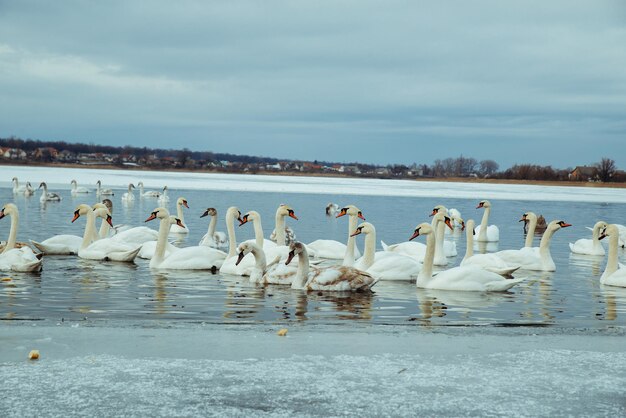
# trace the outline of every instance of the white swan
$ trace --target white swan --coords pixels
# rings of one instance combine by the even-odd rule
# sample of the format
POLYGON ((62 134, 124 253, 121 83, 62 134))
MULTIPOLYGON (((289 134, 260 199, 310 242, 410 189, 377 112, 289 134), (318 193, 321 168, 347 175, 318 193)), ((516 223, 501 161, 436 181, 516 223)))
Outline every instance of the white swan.
POLYGON ((365 220, 360 210, 355 205, 349 205, 342 208, 336 216, 338 218, 347 215, 349 216, 348 231, 348 240, 347 245, 334 240, 319 239, 307 244, 307 251, 315 252, 315 258, 334 259, 344 259, 343 265, 349 266, 353 264, 355 259, 360 257, 360 253, 355 243, 355 238, 350 235, 356 228, 358 222, 357 218, 365 220))
MULTIPOLYGON (((214 272, 221 267, 226 257, 226 253, 206 246, 194 246, 182 248, 166 256, 165 251, 170 228, 170 215, 168 210, 161 207, 154 209, 149 218, 146 219, 146 222, 156 219, 160 219, 159 231, 159 235, 155 252, 150 262, 150 268, 184 270, 211 270, 214 272)), ((179 226, 184 227, 180 219, 175 220, 179 226)))
POLYGON ((387 251, 375 252, 376 238, 376 231, 374 226, 368 222, 364 222, 359 225, 352 234, 353 237, 365 233, 365 240, 364 255, 354 263, 354 268, 364 271, 370 274, 378 280, 397 280, 414 281, 422 267, 421 263, 410 257, 396 253, 387 251))
MULTIPOLYGON (((253 225, 255 233, 255 243, 264 250, 266 257, 272 260, 278 256, 285 260, 289 251, 285 245, 280 246, 270 240, 264 238, 261 216, 257 211, 250 211, 241 217, 240 227, 251 221, 253 225)), ((249 257, 244 265, 248 266, 251 261, 253 261, 253 257, 249 257)))
POLYGON ((330 202, 326 207, 325 212, 327 216, 331 217, 336 215, 336 214, 339 210, 339 206, 336 204, 332 202, 330 202))
MULTIPOLYGON (((523 278, 513 279, 506 279, 499 274, 488 271, 476 266, 462 266, 456 267, 440 272, 434 278, 432 272, 436 238, 434 229, 427 223, 422 223, 416 227, 410 240, 422 235, 427 235, 427 252, 422 269, 418 275, 416 282, 417 287, 431 289, 462 291, 476 291, 480 292, 501 291, 505 291, 524 280, 523 278)), ((449 218, 443 220, 451 228, 449 218)), ((443 214, 438 214, 435 216, 443 218, 443 214)))
POLYGON ((82 242, 78 252, 78 257, 86 259, 112 261, 132 262, 142 246, 137 245, 131 246, 109 238, 104 238, 91 242, 95 233, 95 225, 96 217, 101 217, 106 219, 112 227, 110 214, 106 208, 99 208, 94 210, 89 206, 85 204, 80 204, 75 211, 73 222, 81 216, 86 216, 86 226, 82 242))
POLYGON ((293 209, 289 206, 284 204, 280 204, 276 212, 275 221, 275 228, 270 236, 270 240, 281 246, 289 245, 292 242, 296 240, 295 232, 290 227, 285 224, 285 217, 289 216, 297 221, 298 219, 293 209))
POLYGON ((597 221, 592 230, 592 239, 579 239, 574 243, 569 243, 569 247, 572 252, 577 254, 605 256, 605 251, 603 247, 600 242, 600 234, 604 231, 608 224, 603 221, 597 221))
POLYGON ((181 220, 181 224, 175 224, 171 225, 169 234, 188 234, 189 230, 185 223, 184 216, 183 207, 189 208, 187 199, 180 197, 177 200, 176 205, 177 213, 176 217, 181 220))
POLYGON ((475 224, 473 219, 469 219, 466 224, 467 228, 466 233, 466 254, 460 264, 462 266, 474 265, 501 275, 510 275, 521 267, 520 266, 508 265, 505 261, 493 254, 474 254, 473 249, 473 237, 475 233, 474 228, 475 224))
POLYGON ((499 228, 495 225, 488 225, 489 217, 491 209, 491 204, 488 200, 484 200, 478 203, 477 209, 484 208, 485 210, 483 215, 481 224, 477 228, 476 226, 477 240, 479 242, 499 242, 499 228))
POLYGON ((79 187, 76 180, 72 180, 71 183, 71 196, 75 196, 79 194, 85 194, 91 192, 85 187, 81 186, 79 187))
POLYGON ((298 263, 297 272, 291 284, 292 289, 297 289, 323 291, 367 291, 378 282, 371 275, 353 267, 343 266, 319 268, 310 271, 309 262, 309 257, 305 246, 299 242, 295 242, 290 245, 290 250, 286 264, 289 264, 294 257, 298 255, 298 263))
POLYGON ((169 196, 168 195, 168 187, 166 186, 164 186, 162 192, 162 193, 158 198, 158 203, 163 206, 169 204, 170 200, 169 196))
POLYGON ((140 191, 140 197, 147 198, 151 198, 156 197, 157 199, 160 195, 161 194, 157 191, 144 191, 144 185, 142 181, 138 182, 138 184, 140 191))
POLYGON ((497 252, 493 254, 504 260, 507 263, 511 265, 520 265, 522 269, 540 271, 555 271, 556 267, 551 255, 549 246, 554 233, 560 229, 571 226, 572 225, 560 220, 555 220, 550 222, 540 242, 539 251, 534 248, 524 247, 519 250, 506 250, 497 252))
POLYGON ((611 286, 626 287, 626 269, 620 267, 618 263, 619 230, 615 224, 609 224, 600 235, 600 240, 607 236, 609 237, 609 244, 607 264, 603 273, 600 279, 600 284, 611 286))
POLYGON ((19 181, 17 177, 13 177, 12 179, 13 189, 13 193, 16 194, 20 194, 24 192, 25 191, 25 187, 24 185, 20 186, 19 183, 19 181))
POLYGON ((28 245, 20 248, 16 248, 16 241, 19 223, 19 212, 17 206, 11 203, 7 203, 0 211, 0 220, 7 215, 11 217, 11 222, 9 235, 6 246, 0 255, 0 271, 33 272, 37 272, 41 270, 42 266, 42 254, 35 255, 28 245))
POLYGON ((110 196, 114 195, 114 193, 112 189, 102 189, 101 186, 101 182, 99 179, 96 183, 97 188, 96 191, 96 195, 99 196, 110 196))
POLYGON ((127 192, 123 194, 122 199, 121 198, 122 202, 127 204, 133 202, 134 202, 135 198, 133 191, 134 187, 135 188, 134 184, 130 183, 128 186, 127 192))
POLYGON ((61 197, 58 193, 48 192, 47 185, 45 182, 41 182, 39 188, 42 189, 42 194, 40 198, 40 202, 45 203, 43 202, 52 201, 61 201, 61 197))
POLYGON ((536 227, 537 227, 538 219, 537 215, 533 212, 525 212, 522 216, 518 222, 523 222, 527 223, 527 229, 524 247, 532 248, 533 244, 536 227))
MULTIPOLYGON (((430 225, 434 227, 436 223, 436 246, 435 251, 434 264, 438 266, 444 266, 448 264, 448 261, 446 257, 457 257, 456 242, 445 240, 445 232, 446 226, 444 222, 433 220, 430 225)), ((452 223, 452 218, 449 216, 447 208, 441 204, 434 207, 430 216, 434 216, 438 213, 442 213, 445 217, 449 217, 452 223)), ((448 230, 452 231, 455 229, 450 229, 448 230)))
POLYGON ((27 182, 23 194, 27 197, 33 196, 35 194, 35 190, 32 186, 30 182, 27 182))
POLYGON ((212 248, 224 249, 228 248, 228 236, 223 232, 219 231, 215 232, 217 220, 217 210, 214 208, 207 208, 205 212, 199 217, 211 216, 211 218, 208 229, 207 233, 203 236, 198 245, 203 245, 208 246, 212 248))
POLYGON ((291 284, 297 272, 297 268, 294 268, 283 263, 278 263, 279 259, 277 256, 269 266, 267 263, 265 253, 262 248, 257 245, 254 242, 248 241, 239 245, 238 249, 239 253, 236 265, 240 263, 247 254, 252 253, 255 260, 255 264, 250 273, 250 282, 264 284, 292 285, 291 284))
POLYGON ((249 275, 254 264, 253 257, 249 255, 244 258, 244 260, 249 260, 247 265, 236 264, 238 255, 237 250, 237 244, 234 223, 235 219, 242 223, 241 214, 238 208, 233 206, 234 207, 229 207, 226 213, 225 218, 228 233, 229 247, 229 251, 220 269, 220 273, 223 273, 237 275, 249 275))

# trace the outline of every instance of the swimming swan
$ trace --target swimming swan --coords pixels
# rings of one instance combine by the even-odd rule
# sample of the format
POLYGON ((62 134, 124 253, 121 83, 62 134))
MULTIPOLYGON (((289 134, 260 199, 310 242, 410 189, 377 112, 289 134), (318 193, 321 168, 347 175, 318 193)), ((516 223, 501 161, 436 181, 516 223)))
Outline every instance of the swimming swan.
POLYGON ((7 215, 11 217, 11 222, 9 235, 6 246, 0 255, 0 271, 31 272, 37 272, 42 270, 42 254, 35 255, 29 246, 24 246, 20 248, 16 248, 16 241, 19 224, 19 212, 17 206, 11 203, 7 203, 0 211, 0 220, 7 215))

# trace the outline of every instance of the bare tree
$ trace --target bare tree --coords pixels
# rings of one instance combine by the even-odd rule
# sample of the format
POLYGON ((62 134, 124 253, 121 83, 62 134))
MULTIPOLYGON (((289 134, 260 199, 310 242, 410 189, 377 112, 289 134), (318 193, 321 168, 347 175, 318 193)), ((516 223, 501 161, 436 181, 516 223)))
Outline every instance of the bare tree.
POLYGON ((600 162, 596 164, 596 173, 599 179, 603 182, 611 182, 616 171, 615 161, 609 158, 604 157, 600 162))
POLYGON ((481 160, 480 163, 479 170, 482 176, 488 176, 492 175, 498 171, 499 167, 498 163, 493 160, 481 160))

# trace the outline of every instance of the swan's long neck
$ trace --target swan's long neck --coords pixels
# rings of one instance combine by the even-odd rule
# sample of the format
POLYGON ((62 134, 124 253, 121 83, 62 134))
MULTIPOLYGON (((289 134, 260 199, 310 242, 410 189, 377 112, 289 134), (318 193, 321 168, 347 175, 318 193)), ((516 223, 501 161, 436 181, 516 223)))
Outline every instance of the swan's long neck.
POLYGON ((364 270, 368 269, 374 263, 375 259, 376 234, 377 232, 373 231, 366 234, 365 241, 363 260, 363 264, 362 266, 364 270))
POLYGON ((73 182, 71 183, 72 189, 74 192, 77 188, 77 182, 73 182))
POLYGON ((98 195, 101 194, 101 183, 99 182, 97 183, 96 184, 97 188, 96 192, 98 195))
POLYGON ((284 246, 286 241, 285 230, 285 216, 277 211, 275 221, 275 230, 276 244, 280 246, 284 246))
POLYGON ((47 185, 44 183, 42 190, 42 197, 47 197, 48 192, 47 189, 47 185))
POLYGON ((550 245, 551 239, 553 235, 556 230, 549 228, 545 231, 540 243, 539 250, 542 265, 545 266, 554 265, 554 262, 551 256, 550 249, 550 245))
POLYGON ((484 208, 484 212, 481 223, 481 227, 478 240, 481 241, 486 241, 487 239, 487 231, 490 212, 491 208, 488 206, 484 208))
POLYGON ((93 210, 88 210, 86 217, 86 222, 85 229, 81 246, 81 250, 87 248, 93 241, 95 233, 95 215, 93 210))
POLYGON ((255 243, 261 248, 263 248, 264 240, 263 230, 262 227, 260 215, 253 218, 253 224, 255 235, 255 243))
POLYGON ((156 248, 152 259, 149 266, 153 267, 158 266, 164 259, 168 236, 171 225, 169 217, 164 217, 166 218, 161 219, 159 229, 156 248))
POLYGON ((13 184, 13 190, 16 191, 19 189, 19 181, 16 179, 14 179, 12 180, 13 184))
POLYGON ((18 230, 19 217, 18 213, 11 213, 11 223, 9 236, 3 253, 11 249, 15 248, 17 232, 18 230))
POLYGON ((525 247, 529 248, 533 246, 533 241, 536 228, 537 224, 537 217, 535 216, 531 216, 528 224, 527 233, 525 240, 525 247))
POLYGON ((436 236, 435 255, 438 257, 445 257, 444 250, 444 245, 445 225, 443 221, 438 221, 436 228, 436 236))
POLYGON ((143 195, 144 193, 144 187, 143 183, 141 183, 139 184, 140 194, 143 195))
POLYGON ((593 230, 592 231, 592 246, 594 250, 599 250, 597 249, 601 247, 601 244, 599 238, 600 233, 600 229, 594 226, 593 230))
POLYGON ((99 231, 99 238, 104 238, 108 237, 110 229, 110 226, 106 219, 103 219, 99 231))
POLYGON ((235 216, 233 211, 228 210, 226 216, 225 220, 226 222, 227 230, 229 241, 229 250, 227 258, 230 258, 236 256, 236 235, 235 231, 234 222, 235 216))
POLYGON ((293 280, 291 287, 294 289, 304 289, 305 286, 308 279, 309 269, 309 259, 308 255, 305 250, 298 254, 298 267, 296 275, 293 280))
POLYGON ((211 218, 208 228, 207 236, 213 239, 215 233, 217 220, 217 216, 216 215, 212 215, 211 218))
POLYGON ((422 268, 418 275, 417 282, 419 284, 424 284, 429 281, 432 277, 433 264, 434 260, 435 252, 435 246, 436 242, 435 231, 427 235, 426 243, 427 247, 424 259, 422 268))
POLYGON ((464 261, 470 258, 474 255, 473 246, 473 240, 474 226, 475 225, 471 224, 470 225, 466 225, 466 252, 464 257, 463 260, 464 261))
POLYGON ((130 185, 128 187, 128 193, 131 194, 132 194, 132 189, 130 185))
POLYGON ((350 267, 354 265, 355 257, 356 241, 356 237, 350 236, 356 229, 358 222, 357 215, 349 215, 348 230, 348 239, 347 244, 346 251, 342 265, 350 267))
POLYGON ((617 229, 610 232, 609 239, 608 258, 604 273, 602 274, 602 278, 608 277, 618 270, 618 257, 619 235, 617 229))
POLYGON ((262 248, 258 248, 252 247, 250 252, 252 253, 255 258, 255 268, 259 270, 260 270, 262 276, 265 272, 267 267, 267 263, 265 254, 262 248))
MULTIPOLYGON (((181 203, 177 203, 177 216, 181 221, 184 225, 185 224, 184 217, 183 204, 181 203)), ((130 191, 130 188, 129 189, 130 191)))

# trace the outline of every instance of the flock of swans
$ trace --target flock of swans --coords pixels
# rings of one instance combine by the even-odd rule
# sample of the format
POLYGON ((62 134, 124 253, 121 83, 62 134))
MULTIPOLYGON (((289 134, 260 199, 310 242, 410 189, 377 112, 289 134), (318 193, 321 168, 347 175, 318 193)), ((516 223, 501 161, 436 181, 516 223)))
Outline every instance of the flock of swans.
MULTIPOLYGON (((226 233, 217 231, 218 214, 216 208, 208 207, 201 216, 210 218, 207 232, 197 245, 180 248, 170 242, 171 237, 190 233, 184 219, 184 210, 189 208, 187 200, 181 197, 176 200, 176 215, 172 215, 166 207, 169 201, 167 186, 161 192, 145 191, 140 181, 140 197, 157 199, 159 205, 147 215, 146 224, 156 220, 158 230, 143 226, 113 226, 110 198, 94 205, 80 204, 74 209, 72 223, 84 218, 84 235, 56 235, 40 242, 30 240, 35 252, 29 245, 17 243, 19 212, 16 204, 6 203, 0 212, 0 219, 9 216, 11 220, 9 237, 0 255, 0 270, 25 272, 40 271, 46 255, 76 255, 83 259, 131 262, 137 257, 148 259, 150 269, 205 270, 249 277, 252 283, 288 285, 295 289, 326 291, 362 291, 371 289, 379 281, 412 281, 420 288, 478 292, 503 292, 524 281, 525 277, 512 277, 520 271, 556 271, 556 266, 550 252, 550 242, 557 231, 572 225, 560 219, 549 222, 537 248, 532 246, 538 218, 533 212, 524 213, 519 221, 527 225, 528 231, 524 248, 474 255, 474 242, 499 242, 499 228, 488 223, 492 207, 488 200, 480 201, 476 209, 483 209, 482 221, 477 227, 472 219, 464 221, 459 211, 439 205, 433 208, 430 222, 417 225, 407 241, 388 245, 381 241, 383 251, 376 251, 376 227, 365 220, 362 210, 353 205, 341 207, 330 203, 326 210, 327 216, 348 217, 348 232, 345 243, 326 239, 319 239, 306 244, 296 240, 294 230, 286 225, 286 218, 298 219, 293 208, 282 203, 275 212, 275 228, 270 240, 264 237, 261 215, 255 211, 243 213, 235 206, 228 208, 225 215, 226 233), (455 231, 466 231, 466 252, 459 266, 445 269, 449 257, 457 255, 455 243, 445 239, 446 234, 455 231), (252 224, 256 238, 238 244, 235 229, 236 222, 240 225, 252 224), (364 248, 362 256, 356 245, 358 235, 364 235, 364 248), (425 243, 413 241, 420 236, 425 236, 425 243)), ((608 262, 600 280, 603 285, 626 287, 626 270, 618 264, 618 249, 626 240, 626 227, 601 221, 593 226, 591 239, 584 238, 570 244, 571 251, 580 254, 604 256, 606 251, 599 241, 608 236, 608 262)), ((46 183, 41 182, 41 201, 60 201, 61 195, 48 191, 46 183)), ((30 182, 23 187, 13 178, 13 194, 33 195, 30 182)), ((130 184, 121 199, 123 204, 134 201, 134 184, 130 184)), ((73 180, 70 193, 74 196, 91 192, 73 180)), ((104 189, 98 180, 96 192, 98 197, 114 196, 112 189, 104 189)))

